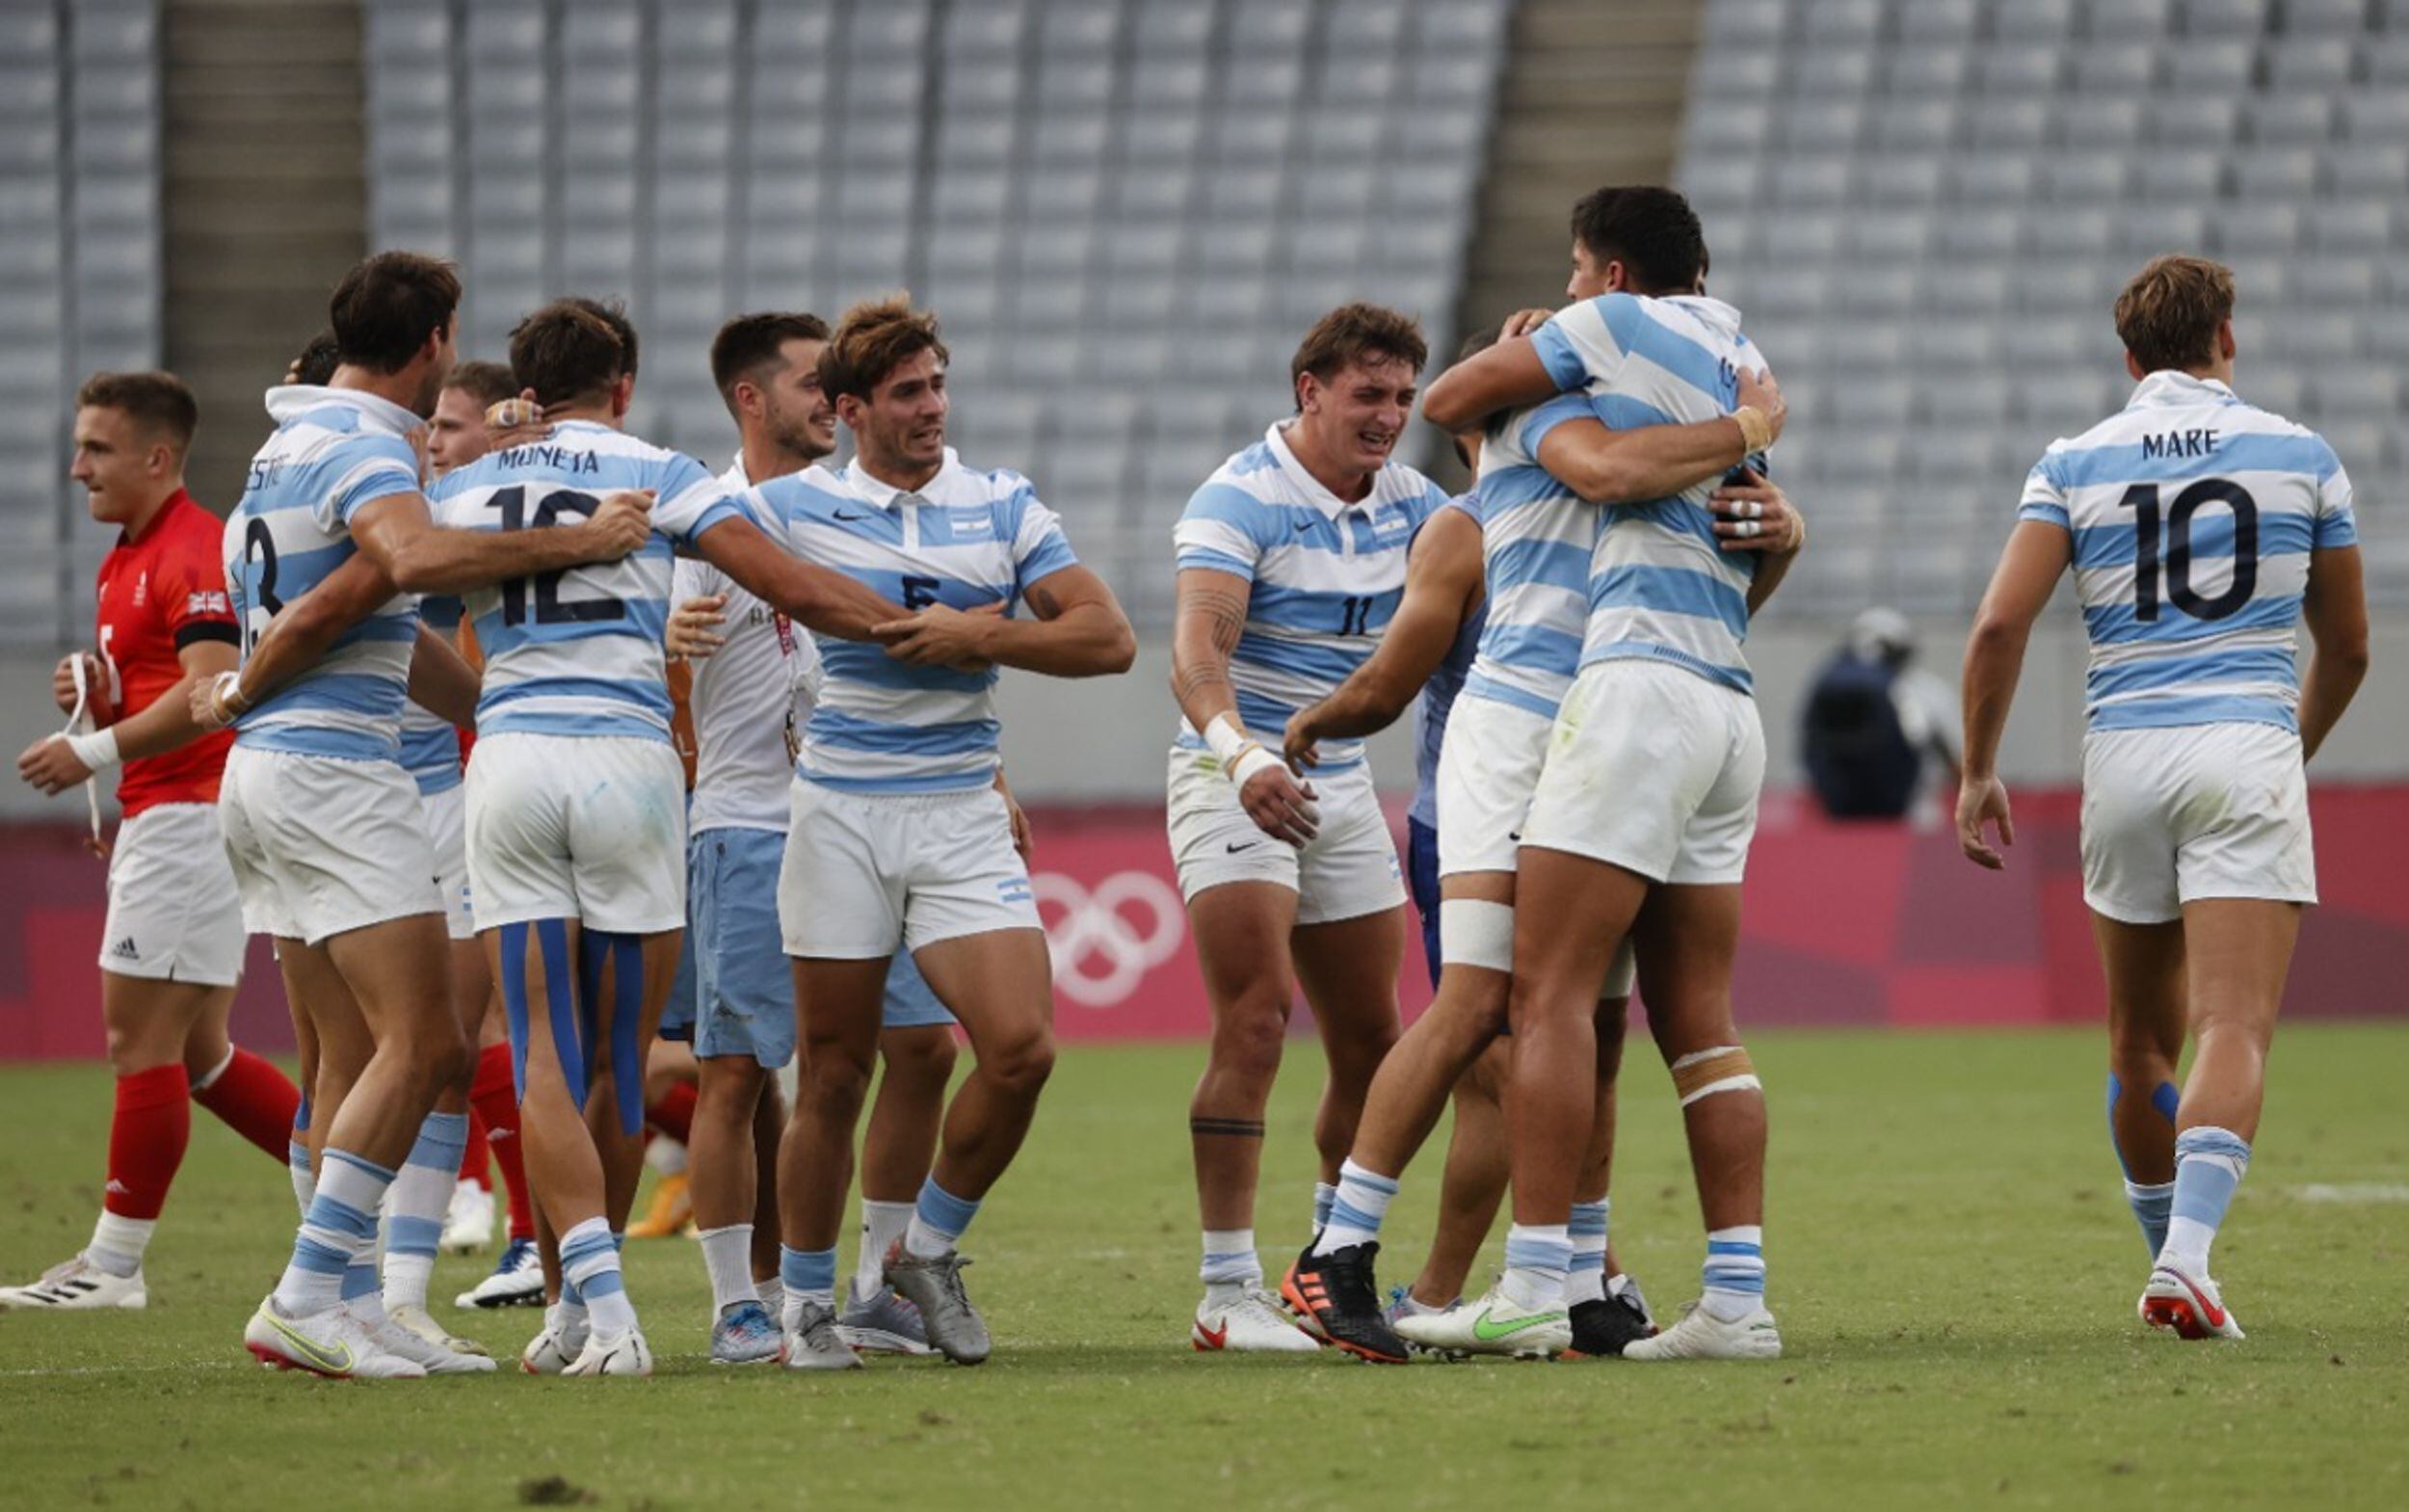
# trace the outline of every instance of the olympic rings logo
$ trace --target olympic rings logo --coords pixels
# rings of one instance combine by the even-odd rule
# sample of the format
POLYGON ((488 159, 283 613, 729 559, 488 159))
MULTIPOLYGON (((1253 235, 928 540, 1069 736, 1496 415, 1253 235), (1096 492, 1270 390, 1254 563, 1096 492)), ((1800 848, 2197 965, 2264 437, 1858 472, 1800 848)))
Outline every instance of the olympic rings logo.
POLYGON ((1173 958, 1184 937, 1185 917, 1180 896, 1169 883, 1148 871, 1125 870, 1109 875, 1091 891, 1076 879, 1052 871, 1033 874, 1032 885, 1051 950, 1053 981, 1058 990, 1085 1008, 1108 1008, 1125 1002, 1152 969, 1173 958), (1133 911, 1144 915, 1142 929, 1127 915, 1133 911))

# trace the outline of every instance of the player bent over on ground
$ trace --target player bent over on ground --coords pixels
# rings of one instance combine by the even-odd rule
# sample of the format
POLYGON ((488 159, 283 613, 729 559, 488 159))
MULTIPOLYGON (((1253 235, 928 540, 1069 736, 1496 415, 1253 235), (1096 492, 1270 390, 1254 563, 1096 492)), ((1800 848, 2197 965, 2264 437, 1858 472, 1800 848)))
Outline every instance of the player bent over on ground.
POLYGON ((977 1364, 991 1352, 990 1333, 963 1288, 957 1241, 1022 1142, 1052 1064, 1050 966, 999 775, 993 692, 1000 666, 1069 677, 1120 674, 1135 656, 1132 633, 1109 589, 1074 558, 1056 518, 1018 473, 967 468, 945 444, 945 353, 934 317, 898 299, 848 310, 824 354, 820 378, 858 447, 851 465, 775 478, 758 489, 796 552, 864 584, 900 593, 912 614, 878 629, 885 650, 821 638, 824 681, 801 741, 779 891, 781 924, 793 973, 803 1062, 793 1116, 780 1154, 779 1207, 784 1232, 785 1363, 792 1368, 848 1368, 860 1361, 836 1333, 834 1269, 854 1133, 877 1048, 891 958, 902 946, 967 1034, 976 1063, 947 1109, 941 1145, 905 1232, 883 1256, 885 1279, 918 1310, 930 1343, 956 1363, 977 1364))
MULTIPOLYGON (((1292 1305, 1309 1310, 1339 1344, 1375 1360, 1400 1360, 1410 1336, 1426 1334, 1450 1352, 1522 1352, 1536 1347, 1530 1336, 1481 1331, 1471 1314, 1443 1319, 1456 1292, 1383 1312, 1371 1267, 1389 1201, 1454 1088, 1459 1116, 1441 1207, 1447 1220, 1472 1204, 1452 1189, 1458 1178, 1489 1163, 1470 1142, 1493 1129, 1496 1173, 1473 1230, 1455 1244, 1467 1269, 1504 1184, 1504 1153, 1494 1083, 1473 1071, 1504 1027, 1512 944, 1515 844, 1546 745, 1547 717, 1576 666, 1588 555, 1603 517, 1599 502, 1652 500, 1722 476, 1743 457, 1742 428, 1730 419, 1606 431, 1584 395, 1509 412, 1484 448, 1477 426, 1458 438, 1459 449, 1485 464, 1476 491, 1440 514, 1416 544, 1403 608, 1380 650, 1335 695, 1291 721, 1288 745, 1384 725, 1463 623, 1486 621, 1463 691, 1469 719, 1453 734, 1433 735, 1425 694, 1425 745, 1434 748, 1437 998, 1383 1063, 1340 1182, 1337 1214, 1293 1269, 1284 1288, 1292 1305), (1542 457, 1593 491, 1576 492, 1539 464, 1542 457), (1409 1334, 1390 1325, 1414 1315, 1409 1334)), ((1607 1355, 1654 1330, 1642 1297, 1609 1259, 1606 1200, 1615 1085, 1630 982, 1627 950, 1600 999, 1598 1121, 1573 1225, 1574 1348, 1586 1355, 1607 1355)), ((1608 258, 1581 259, 1570 293, 1580 299, 1602 293, 1608 258)), ((1779 393, 1753 382, 1743 396, 1776 408, 1779 393)), ((1451 374, 1434 387, 1465 386, 1451 374)))
POLYGON ((374 1257, 378 1208, 418 1137, 437 1092, 459 1074, 466 1049, 452 1009, 441 913, 414 785, 397 762, 399 715, 415 665, 425 661, 450 689, 427 688, 439 712, 458 714, 474 679, 422 644, 414 595, 464 591, 527 571, 552 571, 629 551, 647 535, 642 497, 607 500, 591 522, 548 536, 506 539, 435 528, 428 517, 412 439, 450 367, 459 281, 448 265, 410 253, 384 252, 347 273, 331 304, 340 363, 329 386, 285 385, 268 395, 278 428, 254 460, 245 496, 226 523, 224 556, 248 645, 242 671, 219 678, 199 701, 215 721, 239 720, 221 796, 221 815, 248 926, 274 936, 305 1045, 327 1068, 357 1060, 339 1105, 317 1123, 321 1163, 290 1264, 245 1332, 248 1348, 264 1362, 331 1375, 416 1376, 431 1370, 490 1369, 490 1363, 434 1347, 389 1323, 379 1298, 374 1257))
POLYGON ((1963 674, 1968 755, 1957 814, 1963 850, 1981 865, 2004 864, 1985 829, 2013 843, 2007 797, 1995 764, 2030 628, 2071 564, 2090 640, 2080 835, 2084 888, 2109 995, 2109 1128, 2154 1264, 2138 1304, 2143 1321, 2191 1339, 2244 1337, 2209 1270, 2210 1249, 2258 1137, 2265 1061, 2303 908, 2317 896, 2304 768, 2347 707, 2368 669, 2368 629, 2350 481, 2324 438, 2236 396, 2233 274, 2214 262, 2177 256, 2153 261, 2122 292, 2113 314, 2137 388, 2125 408, 2079 437, 2054 442, 2026 480, 2018 523, 1979 613, 1963 674), (2305 617, 2315 650, 2304 678, 2293 667, 2295 628, 2305 617), (2191 1071, 2179 1092, 2173 1080, 2187 1027, 2196 1042, 2191 1071))
POLYGON ((284 1155, 299 1099, 291 1083, 268 1062, 230 1045, 225 1026, 247 942, 220 832, 215 800, 230 737, 194 724, 188 691, 236 665, 239 637, 219 558, 220 523, 184 491, 181 473, 196 423, 196 404, 180 381, 166 373, 97 374, 78 392, 72 476, 86 487, 93 517, 122 532, 98 572, 96 652, 76 651, 59 664, 53 691, 71 731, 34 744, 17 760, 22 777, 52 795, 122 762, 118 793, 123 816, 108 855, 110 905, 99 950, 103 1015, 116 1088, 102 1214, 87 1248, 27 1286, 0 1288, 0 1310, 144 1308, 148 1300, 142 1260, 190 1137, 190 1102, 198 1102, 272 1155, 284 1155))
POLYGON ((513 374, 544 405, 548 439, 497 452, 446 476, 434 491, 446 521, 464 529, 541 537, 596 509, 598 491, 644 489, 657 497, 646 544, 619 562, 504 582, 469 600, 486 664, 477 715, 480 744, 467 780, 471 892, 520 1056, 521 1126, 538 1203, 559 1241, 562 1299, 521 1359, 529 1370, 597 1376, 649 1374, 651 1359, 620 1273, 618 1248, 641 1171, 644 1059, 678 960, 685 916, 683 771, 671 738, 662 643, 675 550, 700 554, 807 623, 860 636, 894 611, 878 595, 784 556, 755 526, 747 496, 731 493, 692 460, 627 437, 621 429, 634 386, 624 342, 613 321, 581 301, 562 300, 525 318, 511 336, 513 374))

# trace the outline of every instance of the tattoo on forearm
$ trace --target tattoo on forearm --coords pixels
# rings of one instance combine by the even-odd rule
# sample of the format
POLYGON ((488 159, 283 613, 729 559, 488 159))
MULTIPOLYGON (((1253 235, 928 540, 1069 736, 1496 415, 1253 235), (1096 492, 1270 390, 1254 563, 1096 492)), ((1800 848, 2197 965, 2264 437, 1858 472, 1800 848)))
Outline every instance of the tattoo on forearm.
POLYGON ((1184 704, 1204 690, 1228 687, 1227 661, 1236 648, 1247 620, 1247 596, 1217 589, 1199 589, 1183 593, 1178 612, 1181 621, 1204 620, 1214 657, 1208 664, 1182 666, 1176 676, 1175 693, 1184 704))
POLYGON ((1265 1134, 1265 1124, 1259 1120, 1251 1120, 1192 1116, 1190 1120, 1191 1134, 1197 1136, 1221 1136, 1261 1139, 1265 1134))

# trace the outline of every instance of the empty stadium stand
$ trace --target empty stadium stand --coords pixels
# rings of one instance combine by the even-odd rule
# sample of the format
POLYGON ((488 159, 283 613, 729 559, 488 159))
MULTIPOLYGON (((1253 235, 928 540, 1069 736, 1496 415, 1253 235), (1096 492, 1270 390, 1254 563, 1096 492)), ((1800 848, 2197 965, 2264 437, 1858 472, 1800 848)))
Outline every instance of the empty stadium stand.
POLYGON ((1815 561, 1785 590, 1798 608, 1843 612, 1872 600, 1946 615, 1972 608, 2009 527, 2020 480, 2051 438, 2086 429, 2129 391, 2108 312, 2120 285, 2152 254, 2182 251, 2217 256, 2237 270, 2239 392, 2325 433, 2356 479, 2371 593, 2379 602, 2409 599, 2409 544, 2388 484, 2409 461, 2400 369, 2409 358, 2409 2, 2379 0, 1708 0, 1689 90, 1678 176, 1707 225, 1714 293, 1739 304, 1791 399, 1791 422, 1775 462, 1816 518, 1815 561))

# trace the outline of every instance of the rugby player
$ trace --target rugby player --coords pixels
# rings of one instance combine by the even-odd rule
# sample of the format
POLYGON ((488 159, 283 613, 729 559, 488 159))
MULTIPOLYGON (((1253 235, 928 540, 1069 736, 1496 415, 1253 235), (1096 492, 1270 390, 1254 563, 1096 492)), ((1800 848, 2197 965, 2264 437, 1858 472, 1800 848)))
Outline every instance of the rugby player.
POLYGON ((1393 310, 1354 303, 1328 313, 1306 334, 1290 362, 1295 413, 1226 462, 1192 496, 1175 529, 1178 571, 1173 686, 1184 722, 1169 758, 1168 833, 1214 1021, 1206 1066, 1190 1101, 1190 1127, 1202 1218, 1204 1292, 1189 1336, 1197 1350, 1310 1351, 1318 1346, 1266 1291, 1253 1230, 1266 1104, 1282 1058, 1295 987, 1304 984, 1329 1068, 1314 1132, 1321 1164, 1312 1222, 1320 1232, 1373 1074, 1399 1032, 1395 984, 1404 936, 1404 891, 1393 843, 1358 740, 1324 742, 1309 782, 1269 748, 1300 708, 1331 692, 1374 650, 1400 600, 1409 543, 1446 497, 1427 477, 1393 458, 1428 352, 1417 324, 1393 310))
MULTIPOLYGON (((1379 650, 1332 695, 1290 720, 1286 747, 1293 757, 1329 735, 1363 735, 1388 724, 1422 684, 1423 785, 1436 830, 1410 831, 1414 853, 1431 871, 1423 922, 1439 995, 1382 1065, 1341 1180, 1337 1214, 1288 1274, 1283 1294, 1342 1348, 1386 1363, 1405 1358, 1391 1316, 1445 1311, 1486 1232, 1506 1176, 1496 1088, 1505 1072, 1504 1025, 1511 958, 1514 843, 1550 729, 1546 716, 1575 666, 1589 547, 1603 519, 1598 503, 1646 501, 1722 475, 1741 460, 1738 428, 1727 419, 1610 431, 1596 423, 1585 396, 1507 414, 1486 449, 1476 429, 1455 438, 1469 467, 1483 463, 1478 489, 1435 517, 1410 558, 1405 600, 1379 650), (1443 1189, 1441 1239, 1408 1304, 1383 1310, 1372 1270, 1383 1218, 1405 1168, 1436 1124, 1453 1087, 1457 1115, 1443 1189), (1542 445, 1567 473, 1617 491, 1593 498, 1556 480, 1532 455, 1542 445), (1477 717, 1443 749, 1442 734, 1459 683, 1477 717), (1472 636, 1481 639, 1468 675, 1446 669, 1472 636), (1483 583, 1498 606, 1492 622, 1483 583)), ((1586 1357, 1612 1354, 1652 1328, 1643 1298, 1610 1259, 1605 1190, 1628 969, 1609 979, 1601 1005, 1599 1103, 1591 1164, 1574 1218, 1573 1347, 1586 1357)), ((1462 1346, 1527 1347, 1529 1340, 1472 1332, 1462 1346)), ((1742 396, 1780 411, 1778 391, 1749 380, 1742 396)), ((1604 291, 1578 270, 1568 292, 1579 300, 1604 291)), ((1500 335, 1511 339, 1545 311, 1519 314, 1500 335)), ((1493 343, 1479 336, 1461 355, 1467 361, 1493 343)))
POLYGON ((215 798, 230 736, 201 729, 190 718, 189 688, 235 666, 239 637, 218 556, 220 523, 184 491, 183 470, 198 418, 192 394, 170 373, 101 373, 78 391, 72 477, 86 487, 92 517, 120 532, 98 572, 95 650, 71 652, 54 674, 54 698, 74 722, 70 732, 38 742, 18 757, 20 776, 53 795, 119 765, 121 818, 109 857, 109 907, 99 953, 102 1009, 116 1088, 102 1213, 86 1249, 27 1286, 0 1288, 0 1309, 145 1308, 149 1297, 142 1261, 188 1143, 189 1098, 273 1155, 284 1155, 300 1097, 278 1070, 228 1042, 227 1020, 247 943, 219 829, 215 798))
MULTIPOLYGON (((778 1143, 789 1115, 774 1074, 793 1061, 796 1021, 775 904, 794 766, 820 669, 810 637, 706 563, 677 563, 668 646, 694 665, 691 703, 699 758, 689 823, 689 922, 698 978, 691 1021, 661 1030, 693 1041, 701 1072, 689 1163, 694 1212, 713 1290, 712 1359, 737 1364, 777 1358, 782 1320, 759 1289, 781 1293, 775 1174, 778 1143)), ((850 1345, 927 1353, 918 1313, 882 1282, 885 1250, 902 1234, 933 1154, 955 1055, 951 1020, 904 954, 890 968, 879 1046, 885 1068, 863 1150, 863 1245, 838 1332, 850 1345)), ((721 480, 733 491, 813 466, 835 450, 835 412, 818 380, 828 326, 806 312, 739 315, 722 327, 711 347, 712 374, 740 434, 740 453, 721 480)))
POLYGON ((831 632, 861 636, 895 614, 892 604, 837 573, 795 563, 760 532, 748 506, 690 459, 628 437, 621 430, 634 386, 618 323, 583 302, 564 299, 526 316, 511 335, 514 379, 534 392, 553 432, 543 443, 503 449, 445 476, 433 494, 447 522, 480 533, 541 538, 597 509, 596 491, 648 489, 658 498, 644 547, 609 565, 511 579, 472 595, 469 605, 486 663, 476 717, 480 745, 467 781, 470 885, 478 930, 493 959, 518 1058, 522 1129, 539 1204, 559 1243, 562 1298, 521 1358, 530 1371, 586 1375, 649 1375, 652 1358, 622 1283, 618 1249, 640 1172, 644 1061, 677 963, 685 924, 683 769, 671 739, 663 646, 674 549, 700 553, 781 608, 831 632))
MULTIPOLYGON (((1521 830, 1516 900, 1550 928, 1513 934, 1509 1021, 1515 1037, 1508 1099, 1514 1213, 1505 1275, 1467 1319, 1400 1319, 1403 1337, 1441 1347, 1509 1340, 1516 1353, 1573 1346, 1565 1286, 1575 1251, 1574 1205, 1597 1153, 1597 1074, 1602 1034, 1595 1008, 1626 940, 1635 945, 1654 1034, 1681 1094, 1709 1238, 1702 1301, 1669 1331, 1625 1344, 1624 1359, 1778 1354, 1779 1333, 1762 1304, 1761 1193, 1764 1119, 1760 1085, 1732 1027, 1729 986, 1742 869, 1762 777, 1762 740, 1740 646, 1750 614, 1776 588, 1802 541, 1793 516, 1772 536, 1766 514, 1778 495, 1746 471, 1718 487, 1713 473, 1665 497, 1606 512, 1588 555, 1585 630, 1575 673, 1561 698, 1521 830), (1718 493, 1745 518, 1719 520, 1710 500, 1718 493)), ((1593 413, 1553 411, 1522 427, 1530 456, 1582 492, 1600 483, 1559 453, 1604 429, 1703 421, 1701 464, 1759 456, 1773 438, 1768 414, 1739 402, 1739 373, 1764 367, 1730 306, 1703 296, 1707 251, 1695 214, 1674 191, 1641 187, 1602 190, 1575 207, 1573 255, 1579 283, 1605 291, 1561 311, 1534 333, 1461 365, 1461 392, 1433 394, 1439 422, 1457 425, 1502 405, 1541 403, 1550 391, 1583 396, 1593 413)))
POLYGON ((792 967, 803 1056, 795 1105, 778 1163, 788 1366, 847 1369, 861 1363, 836 1331, 834 1272, 854 1133, 878 1043, 892 956, 908 950, 940 1001, 963 1022, 976 1064, 948 1105, 940 1147, 903 1233, 881 1257, 885 1280, 918 1310, 930 1344, 955 1362, 975 1365, 990 1354, 990 1333, 963 1288, 957 1242, 1024 1138, 1053 1060, 1049 954, 999 775, 993 690, 1001 666, 1070 677, 1120 674, 1135 657, 1132 630, 1108 587, 1075 559, 1055 517, 1019 474, 968 468, 945 443, 947 357, 935 317, 900 297, 849 309, 823 353, 819 378, 858 448, 852 464, 776 477, 757 489, 799 554, 904 599, 909 615, 876 627, 885 650, 822 637, 823 682, 800 743, 779 893, 781 934, 792 967))
POLYGON ((2304 768, 2344 712, 2369 668, 2369 634, 2351 485, 2331 446, 2319 436, 2236 394, 2235 278, 2222 264, 2171 255, 2150 262, 2119 295, 2112 316, 2136 388, 2124 409, 2078 437, 2052 442, 2025 481, 2017 525, 1979 611, 1964 667, 1965 774, 1957 809, 1961 847, 1973 862, 1997 870, 2014 837, 2007 795, 1995 765, 2031 626, 2071 565, 2089 640, 2080 840, 2084 893, 2108 990, 2110 1045, 2107 1105, 2111 1135, 2153 1264, 2137 1307, 2145 1323, 2190 1340, 2244 1337, 2210 1270, 2210 1248, 2257 1139, 2266 1057, 2303 908, 2317 898, 2304 768), (2295 629, 2305 620, 2314 649, 2305 676, 2294 669, 2295 629), (2174 1078, 2188 1028, 2195 1053, 2180 1091, 2174 1078))
POLYGON ((456 719, 468 714, 475 677, 416 618, 417 593, 457 593, 527 571, 552 571, 633 550, 649 534, 648 500, 634 493, 604 500, 592 520, 561 532, 506 538, 436 528, 428 517, 413 440, 451 366, 459 283, 448 264, 409 252, 384 252, 347 273, 331 302, 340 363, 329 386, 286 385, 268 395, 278 429, 251 464, 249 487, 225 529, 225 572, 247 641, 242 668, 195 692, 210 722, 239 721, 219 807, 247 925, 274 936, 304 1046, 320 1062, 319 1170, 289 1265, 246 1330, 246 1346, 265 1363, 330 1375, 398 1377, 492 1367, 393 1326, 379 1298, 374 1257, 378 1208, 415 1147, 437 1093, 460 1074, 466 1051, 451 1003, 435 868, 410 778, 395 758, 405 692, 456 719))

